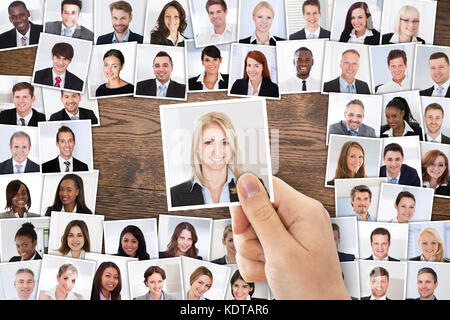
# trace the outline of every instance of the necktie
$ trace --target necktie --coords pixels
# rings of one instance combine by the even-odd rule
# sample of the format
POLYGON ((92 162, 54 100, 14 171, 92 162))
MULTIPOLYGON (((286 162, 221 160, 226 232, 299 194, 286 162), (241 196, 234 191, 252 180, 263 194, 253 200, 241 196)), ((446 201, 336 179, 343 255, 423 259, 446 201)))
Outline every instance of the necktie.
POLYGON ((27 40, 25 36, 22 36, 21 40, 22 42, 22 46, 27 46, 27 44, 26 40, 27 40))
POLYGON ((353 136, 357 136, 358 134, 358 132, 354 130, 349 130, 350 135, 353 136))
POLYGON ((314 39, 315 37, 313 33, 310 33, 309 35, 309 39, 314 39))
POLYGON ((389 183, 394 184, 396 184, 398 180, 397 178, 390 178, 389 183))
POLYGON ((54 87, 56 87, 60 88, 61 77, 57 76, 56 78, 55 76, 55 83, 54 87))
POLYGON ((437 90, 438 90, 438 95, 436 96, 442 97, 443 89, 445 89, 441 86, 439 86, 437 90))
POLYGON ((165 91, 165 85, 160 85, 159 88, 159 92, 158 96, 160 97, 164 97, 166 96, 165 91))
POLYGON ((23 118, 18 119, 21 121, 22 126, 26 126, 25 119, 23 118))
POLYGON ((65 161, 64 164, 66 165, 65 172, 69 172, 70 170, 69 165, 70 167, 70 162, 69 161, 65 161))
POLYGON ((351 93, 351 85, 347 85, 347 92, 350 93, 351 93))
POLYGON ((302 80, 302 91, 306 91, 307 89, 306 84, 306 80, 302 80))
POLYGON ((23 165, 17 164, 15 165, 16 171, 16 173, 23 173, 22 169, 23 165))
POLYGON ((71 116, 71 120, 77 120, 77 117, 73 115, 71 116))

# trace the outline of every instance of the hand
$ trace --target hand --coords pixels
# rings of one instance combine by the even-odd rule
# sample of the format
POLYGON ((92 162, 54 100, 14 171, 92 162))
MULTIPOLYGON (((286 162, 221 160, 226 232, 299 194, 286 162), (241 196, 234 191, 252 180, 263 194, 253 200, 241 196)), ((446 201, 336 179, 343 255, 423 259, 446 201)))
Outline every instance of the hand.
POLYGON ((278 178, 273 177, 273 184, 275 203, 270 203, 267 193, 260 181, 254 176, 250 174, 244 174, 238 179, 237 190, 241 206, 230 207, 234 237, 234 242, 237 250, 236 259, 241 274, 247 282, 262 282, 267 281, 277 300, 304 299, 349 299, 343 280, 329 215, 321 203, 300 193, 278 178))

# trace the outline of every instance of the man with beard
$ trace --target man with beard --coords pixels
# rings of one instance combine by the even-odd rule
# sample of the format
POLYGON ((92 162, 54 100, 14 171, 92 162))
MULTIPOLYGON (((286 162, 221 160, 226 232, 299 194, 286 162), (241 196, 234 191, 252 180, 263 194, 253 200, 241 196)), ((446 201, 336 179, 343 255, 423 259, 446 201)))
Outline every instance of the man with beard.
POLYGON ((358 221, 376 221, 376 217, 371 216, 368 211, 371 201, 372 197, 372 193, 369 187, 364 185, 359 185, 352 188, 351 193, 351 204, 353 208, 353 213, 352 215, 356 216, 358 221))
POLYGON ((310 74, 312 68, 314 64, 313 54, 311 50, 305 47, 301 47, 295 51, 294 55, 293 64, 296 71, 296 75, 282 83, 281 87, 282 93, 305 92, 320 91, 320 81, 311 77, 310 74))
POLYGON ((74 92, 65 91, 61 91, 61 101, 65 108, 57 112, 53 113, 50 117, 50 121, 76 120, 81 120, 90 119, 92 124, 93 125, 98 124, 98 120, 93 111, 85 108, 79 107, 82 98, 80 93, 74 92))

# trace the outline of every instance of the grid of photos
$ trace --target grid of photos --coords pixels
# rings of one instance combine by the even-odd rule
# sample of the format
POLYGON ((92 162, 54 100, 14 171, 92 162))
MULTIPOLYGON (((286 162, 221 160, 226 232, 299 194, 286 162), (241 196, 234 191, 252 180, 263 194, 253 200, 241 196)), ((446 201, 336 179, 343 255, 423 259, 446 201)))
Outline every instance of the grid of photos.
POLYGON ((237 268, 231 220, 159 213, 158 218, 111 221, 95 212, 99 173, 94 167, 92 130, 102 125, 97 100, 126 96, 167 100, 173 104, 160 105, 161 128, 168 211, 238 206, 237 180, 245 171, 255 174, 274 203, 267 105, 287 94, 313 93, 330 95, 325 143, 329 147, 324 185, 335 190, 336 217, 330 219, 346 288, 353 300, 450 299, 450 221, 431 221, 434 197, 450 198, 449 164, 450 148, 450 47, 433 45, 437 3, 433 0, 282 0, 165 0, 161 1, 67 0, 2 1, 0 13, 9 18, 0 22, 0 51, 38 46, 32 76, 0 75, 0 188, 6 195, 0 203, 0 267, 0 300, 234 300, 273 299, 268 282, 248 283, 237 268), (188 93, 222 91, 237 99, 186 104, 188 93))

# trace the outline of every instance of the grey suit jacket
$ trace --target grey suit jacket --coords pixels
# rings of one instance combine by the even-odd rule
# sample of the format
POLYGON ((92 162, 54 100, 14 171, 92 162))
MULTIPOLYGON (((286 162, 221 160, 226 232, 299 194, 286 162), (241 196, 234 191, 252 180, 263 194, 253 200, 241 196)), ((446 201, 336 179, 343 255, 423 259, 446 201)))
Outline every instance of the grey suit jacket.
MULTIPOLYGON (((171 294, 166 293, 168 292, 164 292, 164 299, 167 300, 178 300, 176 296, 177 295, 171 294)), ((139 296, 133 299, 136 300, 149 300, 149 293, 148 291, 145 295, 139 296)))
MULTIPOLYGON (((94 40, 94 33, 90 30, 82 26, 77 24, 76 28, 72 36, 72 38, 74 38, 92 41, 94 40)), ((55 21, 51 22, 47 22, 45 25, 45 33, 60 35, 61 35, 62 22, 60 21, 55 21)))
MULTIPOLYGON (((0 213, 0 219, 11 218, 16 218, 15 214, 14 214, 13 210, 11 210, 4 212, 0 213)), ((38 214, 27 212, 27 217, 42 217, 38 214)))
MULTIPOLYGON (((330 126, 329 130, 329 134, 350 135, 349 131, 347 129, 346 123, 343 119, 339 122, 335 123, 330 126)), ((358 136, 365 137, 371 137, 375 138, 375 130, 371 127, 364 124, 361 124, 358 131, 358 136)))

